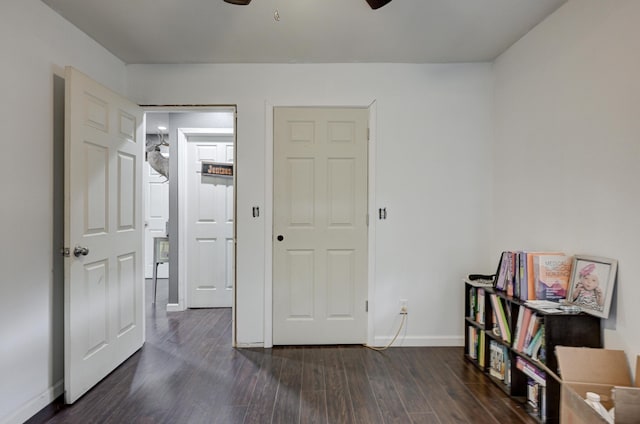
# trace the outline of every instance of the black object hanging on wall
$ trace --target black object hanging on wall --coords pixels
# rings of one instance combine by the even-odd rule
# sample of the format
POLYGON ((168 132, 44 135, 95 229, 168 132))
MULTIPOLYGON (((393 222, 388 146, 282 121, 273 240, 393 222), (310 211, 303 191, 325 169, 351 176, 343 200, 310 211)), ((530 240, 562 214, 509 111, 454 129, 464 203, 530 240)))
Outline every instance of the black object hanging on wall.
MULTIPOLYGON (((389 3, 392 0, 366 0, 372 9, 377 9, 382 7, 389 3)), ((240 5, 247 5, 252 1, 250 0, 223 0, 226 2, 231 4, 240 5)))
POLYGON ((366 0, 372 9, 377 9, 382 7, 391 2, 391 0, 366 0))

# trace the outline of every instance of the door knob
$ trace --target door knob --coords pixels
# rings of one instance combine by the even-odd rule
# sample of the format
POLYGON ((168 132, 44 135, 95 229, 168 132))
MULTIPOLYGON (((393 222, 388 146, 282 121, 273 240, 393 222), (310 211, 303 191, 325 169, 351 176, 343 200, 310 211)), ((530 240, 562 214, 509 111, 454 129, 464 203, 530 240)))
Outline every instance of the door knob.
POLYGON ((278 241, 282 241, 284 240, 284 236, 282 235, 278 235, 277 238, 278 241))
POLYGON ((75 257, 84 256, 88 255, 89 251, 89 249, 85 247, 76 246, 74 249, 73 253, 75 257))

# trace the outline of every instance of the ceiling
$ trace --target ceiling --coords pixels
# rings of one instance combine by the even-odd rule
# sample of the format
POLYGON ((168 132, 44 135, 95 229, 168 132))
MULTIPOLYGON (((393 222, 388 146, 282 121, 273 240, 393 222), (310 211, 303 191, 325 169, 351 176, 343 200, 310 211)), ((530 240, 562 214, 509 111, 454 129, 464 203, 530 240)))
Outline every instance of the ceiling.
POLYGON ((491 61, 561 5, 567 0, 395 0, 380 9, 372 10, 365 0, 254 0, 247 6, 232 5, 220 0, 41 0, 127 64, 192 63, 434 63, 491 61))

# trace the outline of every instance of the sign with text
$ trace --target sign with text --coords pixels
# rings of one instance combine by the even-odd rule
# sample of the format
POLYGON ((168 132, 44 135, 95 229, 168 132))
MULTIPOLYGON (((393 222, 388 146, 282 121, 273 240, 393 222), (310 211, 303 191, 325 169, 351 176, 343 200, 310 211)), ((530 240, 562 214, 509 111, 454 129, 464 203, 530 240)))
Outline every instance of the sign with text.
POLYGON ((233 177, 233 164, 225 163, 206 162, 202 162, 202 174, 205 175, 223 177, 233 177))

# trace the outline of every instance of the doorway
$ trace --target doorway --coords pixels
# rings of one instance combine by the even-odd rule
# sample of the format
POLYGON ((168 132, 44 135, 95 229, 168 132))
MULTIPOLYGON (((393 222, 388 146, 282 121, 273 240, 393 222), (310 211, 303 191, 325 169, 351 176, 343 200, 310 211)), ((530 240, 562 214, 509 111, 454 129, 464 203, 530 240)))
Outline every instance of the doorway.
MULTIPOLYGON (((163 232, 170 240, 169 261, 166 267, 168 298, 166 307, 168 311, 182 311, 189 307, 233 307, 235 276, 235 202, 235 176, 226 177, 223 183, 218 179, 202 179, 198 165, 210 158, 211 146, 205 147, 187 161, 189 135, 193 135, 194 139, 205 137, 216 138, 215 143, 224 141, 227 152, 231 152, 228 163, 233 164, 235 145, 235 106, 218 106, 176 107, 146 107, 147 139, 158 139, 160 131, 165 131, 164 139, 168 145, 162 152, 169 161, 168 181, 160 182, 165 188, 154 187, 157 199, 164 199, 163 190, 167 189, 166 200, 159 201, 167 211, 167 221, 164 228, 154 222, 154 230, 163 232), (222 243, 217 242, 215 237, 194 233, 194 227, 202 227, 202 223, 209 224, 220 221, 216 216, 215 220, 209 212, 219 210, 219 203, 224 202, 225 222, 229 223, 222 243), (201 289, 200 293, 226 293, 226 302, 209 302, 189 303, 189 299, 197 297, 189 295, 189 280, 192 276, 201 289), (194 246, 187 241, 195 234, 195 243, 202 241, 199 245, 194 246), (221 291, 218 277, 221 273, 225 276, 221 291), (188 215, 193 212, 197 219, 188 223, 188 215), (197 196, 186 196, 187 190, 192 190, 197 196), (219 251, 219 245, 225 245, 226 249, 219 251), (221 263, 225 265, 223 270, 218 269, 221 263), (210 277, 215 277, 215 282, 211 282, 210 277), (215 192, 217 200, 211 197, 215 192), (224 192, 222 199, 219 192, 224 192)), ((146 249, 146 263, 152 262, 153 250, 146 249)))

